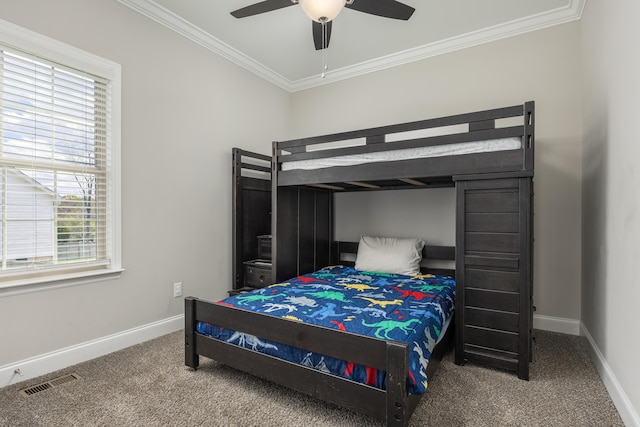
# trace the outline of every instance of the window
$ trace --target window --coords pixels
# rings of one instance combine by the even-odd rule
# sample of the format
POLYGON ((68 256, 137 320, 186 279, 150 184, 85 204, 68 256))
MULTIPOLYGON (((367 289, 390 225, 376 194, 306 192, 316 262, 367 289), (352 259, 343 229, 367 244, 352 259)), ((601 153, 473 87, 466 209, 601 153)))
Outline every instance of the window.
POLYGON ((18 283, 23 284, 81 277, 120 270, 119 247, 119 203, 117 198, 119 178, 119 137, 113 116, 119 110, 119 70, 119 66, 13 26, 11 35, 0 33, 0 82, 0 259, 0 288, 18 283), (23 49, 20 44, 28 45, 29 49, 23 49))

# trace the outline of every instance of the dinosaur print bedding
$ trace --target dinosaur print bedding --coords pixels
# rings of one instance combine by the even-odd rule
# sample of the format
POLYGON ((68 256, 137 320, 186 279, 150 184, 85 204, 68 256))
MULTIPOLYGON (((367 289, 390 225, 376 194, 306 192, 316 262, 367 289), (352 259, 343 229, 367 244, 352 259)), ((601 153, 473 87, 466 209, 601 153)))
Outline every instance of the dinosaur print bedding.
MULTIPOLYGON (((253 311, 378 338, 405 342, 409 344, 410 352, 408 379, 408 390, 412 395, 425 393, 428 383, 425 370, 432 350, 454 310, 455 280, 448 276, 430 274, 410 276, 359 271, 352 267, 331 266, 265 288, 227 298, 217 303, 253 311)), ((353 380, 383 389, 385 388, 385 372, 270 341, 241 332, 225 329, 200 321, 196 327, 198 333, 353 380)))

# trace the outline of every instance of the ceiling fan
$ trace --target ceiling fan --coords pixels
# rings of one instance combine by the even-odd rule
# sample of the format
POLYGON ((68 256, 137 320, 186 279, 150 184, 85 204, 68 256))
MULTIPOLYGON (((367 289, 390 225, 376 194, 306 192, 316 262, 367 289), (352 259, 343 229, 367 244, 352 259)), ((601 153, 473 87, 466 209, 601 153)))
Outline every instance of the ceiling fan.
POLYGON ((400 20, 408 20, 416 9, 394 0, 265 0, 231 12, 231 15, 237 18, 242 18, 252 16, 298 4, 312 20, 312 31, 315 49, 320 50, 328 47, 331 33, 332 20, 337 16, 344 7, 364 13, 400 20))

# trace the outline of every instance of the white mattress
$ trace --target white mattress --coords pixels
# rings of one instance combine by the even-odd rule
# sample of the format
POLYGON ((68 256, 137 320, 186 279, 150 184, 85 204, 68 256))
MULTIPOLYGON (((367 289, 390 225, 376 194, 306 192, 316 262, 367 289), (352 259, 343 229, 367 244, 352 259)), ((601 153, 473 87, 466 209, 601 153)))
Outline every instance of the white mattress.
POLYGON ((423 158, 449 156, 519 149, 521 148, 521 137, 507 138, 451 144, 396 150, 354 155, 349 155, 317 159, 282 162, 282 171, 300 169, 309 170, 340 166, 350 166, 375 162, 385 162, 403 160, 417 158, 423 158))

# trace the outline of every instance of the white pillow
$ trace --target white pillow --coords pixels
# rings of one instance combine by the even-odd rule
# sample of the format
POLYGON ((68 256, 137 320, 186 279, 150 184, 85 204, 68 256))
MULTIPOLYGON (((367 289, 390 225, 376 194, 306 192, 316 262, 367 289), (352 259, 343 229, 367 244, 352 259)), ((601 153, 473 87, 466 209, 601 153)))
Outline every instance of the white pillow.
POLYGON ((381 237, 361 236, 356 257, 355 268, 359 270, 375 272, 409 275, 419 274, 420 270, 420 264, 422 257, 422 250, 425 244, 424 240, 412 238, 387 238, 381 237))

